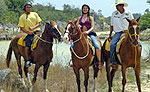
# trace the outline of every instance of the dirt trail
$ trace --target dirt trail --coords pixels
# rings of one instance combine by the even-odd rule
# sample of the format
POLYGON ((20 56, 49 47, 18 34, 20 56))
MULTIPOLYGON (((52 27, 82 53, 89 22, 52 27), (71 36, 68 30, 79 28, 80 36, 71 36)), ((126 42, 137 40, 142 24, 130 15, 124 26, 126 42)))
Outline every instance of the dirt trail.
MULTIPOLYGON (((141 89, 142 89, 142 92, 150 92, 150 67, 148 67, 147 69, 141 70, 141 89)), ((130 91, 126 91, 126 92, 138 92, 138 89, 135 81, 135 85, 134 84, 127 84, 126 88, 127 90, 130 90, 130 91), (131 91, 132 90, 132 91, 131 91)))

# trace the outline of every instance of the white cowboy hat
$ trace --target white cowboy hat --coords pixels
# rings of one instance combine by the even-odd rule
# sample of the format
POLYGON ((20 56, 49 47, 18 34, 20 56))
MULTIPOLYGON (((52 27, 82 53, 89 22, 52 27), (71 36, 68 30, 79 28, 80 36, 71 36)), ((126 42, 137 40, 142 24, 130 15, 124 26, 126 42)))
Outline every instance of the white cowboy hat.
POLYGON ((112 6, 114 7, 120 4, 124 4, 124 7, 127 7, 129 5, 127 3, 122 0, 115 0, 115 4, 112 6))

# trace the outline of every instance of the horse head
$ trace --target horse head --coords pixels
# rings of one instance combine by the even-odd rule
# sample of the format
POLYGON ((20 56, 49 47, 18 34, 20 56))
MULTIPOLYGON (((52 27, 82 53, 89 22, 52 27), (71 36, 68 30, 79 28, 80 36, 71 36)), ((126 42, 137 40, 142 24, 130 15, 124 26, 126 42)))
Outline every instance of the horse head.
POLYGON ((76 36, 79 32, 79 28, 80 27, 76 26, 75 22, 69 21, 65 28, 64 36, 64 40, 67 44, 69 40, 73 40, 77 37, 76 36))
POLYGON ((45 30, 48 30, 47 33, 48 34, 52 35, 53 37, 58 39, 60 42, 62 38, 62 36, 59 29, 58 28, 55 21, 51 21, 49 22, 51 23, 47 22, 46 21, 45 30))
POLYGON ((133 44, 136 45, 138 44, 139 34, 139 23, 140 17, 135 20, 135 19, 130 20, 126 18, 126 19, 129 23, 129 29, 128 27, 129 31, 129 36, 133 44))

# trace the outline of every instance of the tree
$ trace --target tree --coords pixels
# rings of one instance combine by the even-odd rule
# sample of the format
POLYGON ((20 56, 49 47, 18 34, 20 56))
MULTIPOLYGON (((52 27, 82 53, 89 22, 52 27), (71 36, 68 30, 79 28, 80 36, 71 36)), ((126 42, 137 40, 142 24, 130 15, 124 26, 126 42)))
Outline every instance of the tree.
POLYGON ((141 13, 134 13, 133 15, 134 19, 137 19, 140 15, 141 17, 141 13))
POLYGON ((140 22, 140 27, 141 25, 140 29, 142 30, 146 30, 144 29, 150 28, 150 12, 147 12, 141 17, 140 22))
POLYGON ((8 8, 5 3, 4 0, 1 0, 0 3, 0 21, 3 20, 3 16, 4 16, 6 11, 7 11, 8 8))
POLYGON ((146 2, 150 4, 150 0, 146 0, 148 1, 146 2))

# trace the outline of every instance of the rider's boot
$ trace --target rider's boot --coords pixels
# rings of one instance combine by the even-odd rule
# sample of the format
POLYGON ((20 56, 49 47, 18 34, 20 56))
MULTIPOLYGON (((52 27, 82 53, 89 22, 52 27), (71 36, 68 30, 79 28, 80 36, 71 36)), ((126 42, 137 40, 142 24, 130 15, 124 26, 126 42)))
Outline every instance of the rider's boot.
POLYGON ((25 47, 25 51, 26 59, 27 60, 25 64, 26 67, 30 67, 31 65, 31 60, 29 58, 29 47, 25 47))
POLYGON ((98 65, 99 63, 98 68, 101 69, 102 69, 103 65, 102 61, 101 60, 101 50, 100 49, 96 49, 96 54, 98 61, 98 65))

